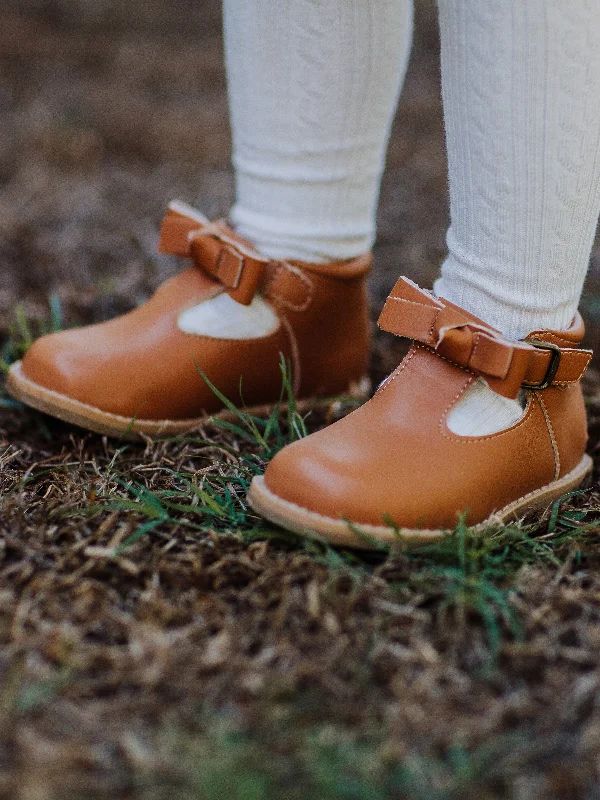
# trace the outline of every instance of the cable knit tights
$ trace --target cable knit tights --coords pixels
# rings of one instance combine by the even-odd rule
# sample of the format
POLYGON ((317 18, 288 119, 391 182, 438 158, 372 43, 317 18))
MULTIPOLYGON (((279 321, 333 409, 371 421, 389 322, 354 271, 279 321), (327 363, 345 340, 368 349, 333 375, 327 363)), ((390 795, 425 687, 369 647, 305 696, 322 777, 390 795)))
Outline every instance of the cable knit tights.
POLYGON ((537 327, 569 327, 578 304, 600 209, 600 2, 591 0, 439 0, 442 49, 442 81, 450 179, 451 223, 447 236, 449 253, 436 286, 436 292, 468 309, 512 337, 521 337, 537 327))
MULTIPOLYGON (((570 324, 579 301, 600 208, 600 2, 592 0, 439 0, 442 60, 442 86, 448 151, 451 221, 447 236, 448 250, 435 291, 515 338, 539 327, 564 328, 570 324)), ((411 6, 406 0, 225 0, 225 34, 237 192, 232 218, 238 229, 271 256, 323 260, 355 256, 372 245, 376 201, 389 129, 410 46, 411 6)), ((472 394, 473 408, 457 426, 468 433, 486 433, 511 423, 522 413, 518 402, 505 403, 481 383, 472 394)))

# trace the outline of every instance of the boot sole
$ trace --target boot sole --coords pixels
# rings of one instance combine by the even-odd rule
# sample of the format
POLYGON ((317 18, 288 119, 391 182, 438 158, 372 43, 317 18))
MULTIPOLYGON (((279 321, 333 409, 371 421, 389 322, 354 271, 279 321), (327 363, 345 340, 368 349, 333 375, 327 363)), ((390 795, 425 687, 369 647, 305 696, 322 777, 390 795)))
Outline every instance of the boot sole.
MULTIPOLYGON (((150 420, 131 418, 106 412, 35 383, 23 374, 21 360, 12 365, 7 376, 5 387, 12 397, 37 410, 79 427, 104 435, 129 440, 134 440, 144 437, 170 437, 186 434, 214 419, 234 421, 237 417, 235 413, 227 409, 213 414, 206 414, 197 418, 173 420, 150 420)), ((359 401, 367 401, 371 391, 371 383, 367 376, 350 384, 346 392, 340 396, 359 401)), ((309 398, 297 401, 297 408, 302 413, 317 408, 329 406, 336 398, 309 398)), ((244 412, 260 417, 268 417, 277 403, 271 403, 242 409, 244 412)), ((288 403, 281 403, 281 410, 287 410, 288 403)))
MULTIPOLYGON (((267 488, 263 476, 253 478, 247 497, 248 502, 252 509, 271 522, 290 531, 339 546, 375 551, 383 545, 404 544, 423 544, 437 540, 447 535, 450 530, 394 529, 388 526, 378 526, 331 518, 292 503, 281 498, 267 488)), ((593 461, 587 453, 573 470, 561 478, 514 501, 472 528, 480 533, 486 527, 522 517, 526 512, 545 509, 556 499, 580 486, 593 469, 593 461)))

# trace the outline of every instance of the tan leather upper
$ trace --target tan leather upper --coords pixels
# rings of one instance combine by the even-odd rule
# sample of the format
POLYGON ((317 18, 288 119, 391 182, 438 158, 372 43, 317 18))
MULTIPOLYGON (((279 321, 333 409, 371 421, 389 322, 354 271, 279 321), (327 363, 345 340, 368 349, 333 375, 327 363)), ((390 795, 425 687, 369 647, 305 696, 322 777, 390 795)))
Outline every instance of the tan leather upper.
POLYGON ((112 414, 147 419, 189 419, 218 410, 223 406, 201 377, 199 369, 234 403, 244 402, 249 405, 277 402, 281 391, 280 353, 291 363, 298 396, 340 393, 365 374, 369 350, 369 325, 365 279, 372 261, 369 253, 353 260, 322 265, 267 260, 223 223, 202 222, 175 206, 170 209, 163 223, 160 250, 192 258, 194 264, 164 283, 148 301, 129 313, 108 322, 45 336, 36 341, 23 359, 24 376, 42 386, 112 414), (276 330, 262 338, 243 340, 222 339, 185 333, 177 326, 180 313, 226 290, 235 301, 248 305, 258 290, 274 309, 280 322, 276 330))
POLYGON ((587 440, 586 415, 579 381, 592 353, 576 349, 583 336, 583 324, 579 315, 569 331, 533 331, 524 342, 511 342, 477 318, 402 279, 397 284, 381 317, 385 327, 416 338, 410 352, 368 403, 335 424, 285 448, 272 460, 265 474, 265 486, 278 497, 327 517, 383 526, 391 520, 400 528, 446 529, 455 527, 459 513, 467 511, 467 523, 476 524, 509 504, 569 473, 582 460, 587 440), (552 384, 542 390, 526 389, 527 404, 523 419, 505 431, 480 437, 466 437, 453 434, 446 425, 447 415, 478 377, 483 375, 496 390, 514 397, 522 382, 542 384, 548 376, 552 384), (531 342, 541 341, 557 348, 551 351, 533 346, 531 342), (552 366, 547 352, 555 353, 552 366))
POLYGON ((197 267, 220 283, 233 299, 245 305, 249 304, 262 283, 266 269, 270 262, 230 229, 223 221, 203 222, 178 209, 177 204, 171 204, 162 222, 159 246, 160 252, 190 258, 194 261, 197 267))

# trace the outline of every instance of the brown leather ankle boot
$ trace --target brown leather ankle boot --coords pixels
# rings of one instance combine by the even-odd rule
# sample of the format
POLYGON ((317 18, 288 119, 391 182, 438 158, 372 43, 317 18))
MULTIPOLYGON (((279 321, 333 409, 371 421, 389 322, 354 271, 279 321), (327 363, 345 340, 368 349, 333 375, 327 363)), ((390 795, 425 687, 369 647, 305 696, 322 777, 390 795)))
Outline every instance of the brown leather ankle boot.
POLYGON ((254 478, 247 498, 255 510, 286 529, 326 539, 338 545, 366 548, 399 540, 418 542, 434 539, 455 527, 462 513, 468 525, 481 526, 519 516, 532 509, 547 506, 562 494, 577 487, 592 469, 592 460, 585 452, 588 431, 580 381, 592 354, 578 348, 585 332, 579 314, 568 331, 535 330, 524 341, 512 341, 463 310, 418 288, 404 277, 398 281, 381 314, 380 324, 385 330, 414 340, 411 351, 369 402, 335 424, 284 448, 270 463, 263 477, 254 478), (514 399, 522 389, 527 401, 522 418, 509 428, 490 435, 465 437, 452 432, 447 425, 448 415, 478 378, 483 378, 494 391, 514 399))
POLYGON ((265 258, 221 221, 211 223, 192 207, 172 202, 162 224, 160 251, 192 259, 192 265, 163 284, 149 301, 129 313, 108 322, 46 335, 35 342, 22 361, 12 365, 6 384, 11 394, 26 404, 71 423, 108 435, 174 435, 190 430, 208 416, 220 413, 224 406, 203 379, 201 372, 230 400, 259 412, 279 401, 282 386, 281 355, 291 364, 296 397, 332 396, 343 393, 364 397, 368 392, 366 373, 370 342, 366 279, 372 261, 369 253, 348 261, 323 264, 277 261, 265 258))

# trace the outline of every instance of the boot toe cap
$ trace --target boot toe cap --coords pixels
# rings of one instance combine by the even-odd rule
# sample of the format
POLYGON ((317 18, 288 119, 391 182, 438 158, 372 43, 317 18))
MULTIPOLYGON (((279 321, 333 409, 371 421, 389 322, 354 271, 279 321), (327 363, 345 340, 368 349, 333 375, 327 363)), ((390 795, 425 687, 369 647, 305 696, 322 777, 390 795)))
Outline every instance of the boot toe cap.
POLYGON ((49 390, 79 399, 78 394, 81 373, 80 356, 75 347, 68 332, 59 332, 43 336, 35 341, 25 355, 22 361, 22 373, 29 380, 49 390))
POLYGON ((369 514, 364 502, 357 502, 360 496, 365 494, 365 486, 358 487, 355 480, 336 463, 335 455, 315 447, 317 434, 313 434, 309 446, 305 443, 309 440, 302 440, 289 445, 279 452, 270 463, 265 473, 265 484, 268 490, 283 500, 310 511, 335 519, 361 519, 368 523, 369 514))

